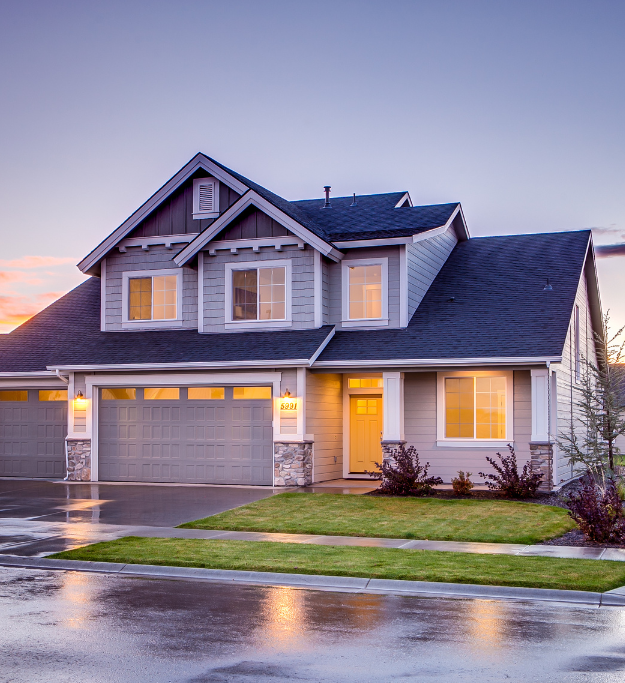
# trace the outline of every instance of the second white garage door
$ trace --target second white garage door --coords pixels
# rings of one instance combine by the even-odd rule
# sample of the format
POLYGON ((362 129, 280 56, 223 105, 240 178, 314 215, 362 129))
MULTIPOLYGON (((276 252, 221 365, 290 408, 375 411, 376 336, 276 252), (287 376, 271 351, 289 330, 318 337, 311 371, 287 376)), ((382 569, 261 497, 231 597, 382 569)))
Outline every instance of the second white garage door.
POLYGON ((104 481, 131 481, 271 485, 273 481, 273 440, 271 387, 125 387, 100 390, 99 425, 99 480, 104 481))

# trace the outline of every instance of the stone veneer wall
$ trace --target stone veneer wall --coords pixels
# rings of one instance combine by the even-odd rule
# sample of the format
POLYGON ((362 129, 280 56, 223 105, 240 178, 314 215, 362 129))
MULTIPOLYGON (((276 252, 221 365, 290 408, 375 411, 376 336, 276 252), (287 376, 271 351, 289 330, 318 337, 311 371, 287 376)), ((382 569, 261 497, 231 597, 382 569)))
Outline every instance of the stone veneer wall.
POLYGON ((402 445, 406 444, 406 440, 393 441, 389 441, 383 440, 381 442, 383 457, 383 462, 393 462, 392 453, 393 451, 398 449, 402 445))
POLYGON ((307 486, 312 484, 312 472, 313 442, 275 442, 274 447, 274 486, 307 486))
POLYGON ((553 453, 553 445, 546 442, 530 442, 531 467, 534 472, 542 472, 543 478, 538 491, 550 492, 553 487, 552 483, 553 453))
POLYGON ((83 440, 71 439, 67 439, 67 480, 72 481, 91 481, 91 441, 87 439, 83 440))

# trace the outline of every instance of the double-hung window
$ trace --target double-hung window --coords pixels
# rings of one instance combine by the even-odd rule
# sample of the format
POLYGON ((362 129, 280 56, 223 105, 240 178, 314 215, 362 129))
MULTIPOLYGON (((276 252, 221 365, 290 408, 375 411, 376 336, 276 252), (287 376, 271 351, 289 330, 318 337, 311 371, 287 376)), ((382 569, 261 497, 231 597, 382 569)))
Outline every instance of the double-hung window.
POLYGON ((258 264, 227 264, 227 301, 226 322, 235 325, 247 324, 263 326, 262 324, 284 323, 290 320, 290 262, 284 261, 263 262, 258 264))
POLYGON ((503 442, 512 440, 512 373, 502 371, 462 372, 438 373, 438 424, 437 433, 439 441, 462 442, 503 442))
POLYGON ((162 271, 140 271, 124 273, 123 288, 123 304, 124 322, 133 325, 149 324, 153 322, 159 324, 170 324, 181 319, 181 273, 176 269, 162 271))
POLYGON ((343 274, 343 326, 353 326, 384 325, 388 323, 388 258, 380 259, 365 259, 343 262, 342 266, 343 274))

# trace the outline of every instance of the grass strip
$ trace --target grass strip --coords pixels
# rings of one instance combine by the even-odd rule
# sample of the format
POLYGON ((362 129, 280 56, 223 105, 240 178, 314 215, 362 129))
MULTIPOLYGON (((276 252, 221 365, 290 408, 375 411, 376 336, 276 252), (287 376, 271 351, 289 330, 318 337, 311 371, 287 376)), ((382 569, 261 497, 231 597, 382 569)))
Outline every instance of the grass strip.
POLYGON ((232 510, 180 525, 181 528, 211 529, 352 536, 531 544, 559 536, 575 527, 564 508, 529 503, 498 500, 449 500, 430 498, 375 497, 360 495, 298 493, 294 492, 276 495, 232 510))
POLYGON ((63 559, 190 567, 364 577, 542 588, 596 591, 603 592, 625 584, 625 563, 619 562, 497 555, 476 555, 463 553, 360 547, 321 546, 301 544, 264 542, 133 537, 133 536, 58 553, 49 557, 63 559))

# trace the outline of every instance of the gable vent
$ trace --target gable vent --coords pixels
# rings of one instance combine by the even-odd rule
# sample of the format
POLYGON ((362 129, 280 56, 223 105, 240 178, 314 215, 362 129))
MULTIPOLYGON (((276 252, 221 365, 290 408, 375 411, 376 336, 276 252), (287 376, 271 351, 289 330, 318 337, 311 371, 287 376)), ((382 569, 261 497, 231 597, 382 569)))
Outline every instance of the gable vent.
POLYGON ((209 184, 199 184, 199 212, 212 212, 214 203, 214 186, 212 182, 209 184))
POLYGON ((219 214, 219 188, 218 181, 214 178, 200 178, 193 181, 193 219, 216 218, 219 214))

